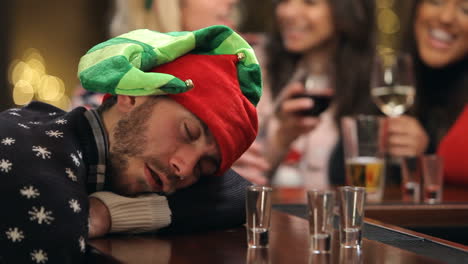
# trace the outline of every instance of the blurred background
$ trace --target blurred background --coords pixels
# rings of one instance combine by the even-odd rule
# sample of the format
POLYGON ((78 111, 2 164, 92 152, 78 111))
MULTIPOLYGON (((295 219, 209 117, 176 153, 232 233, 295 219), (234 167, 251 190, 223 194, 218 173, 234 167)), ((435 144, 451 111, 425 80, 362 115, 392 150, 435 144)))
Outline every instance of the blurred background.
MULTIPOLYGON (((35 1, 23 0, 3 0, 0 4, 0 73, 0 111, 12 107, 24 105, 33 100, 44 101, 64 109, 70 109, 70 99, 79 84, 76 75, 79 58, 92 46, 109 38, 109 24, 111 15, 114 9, 114 0, 70 0, 66 1, 52 0, 35 1)), ((395 1, 389 0, 376 0, 379 14, 377 21, 377 36, 380 48, 391 47, 395 46, 395 35, 403 35, 405 21, 401 20, 392 10, 398 9, 400 13, 404 14, 411 1, 398 1, 400 6, 395 6, 395 1)), ((271 15, 274 2, 270 0, 260 0, 256 1, 240 0, 240 7, 242 20, 239 28, 240 32, 264 33, 270 29, 273 21, 271 15)))
MULTIPOLYGON (((53 0, 34 1, 26 0, 2 0, 0 4, 0 65, 0 111, 13 107, 24 105, 33 100, 43 101, 64 109, 70 109, 70 99, 79 84, 76 76, 79 59, 92 46, 107 39, 109 35, 108 31, 110 19, 114 6, 114 0, 69 0, 65 1, 53 0)), ((244 17, 240 30, 247 32, 262 32, 266 30, 270 22, 268 14, 272 0, 254 1, 242 0, 241 5, 241 11, 244 17)))

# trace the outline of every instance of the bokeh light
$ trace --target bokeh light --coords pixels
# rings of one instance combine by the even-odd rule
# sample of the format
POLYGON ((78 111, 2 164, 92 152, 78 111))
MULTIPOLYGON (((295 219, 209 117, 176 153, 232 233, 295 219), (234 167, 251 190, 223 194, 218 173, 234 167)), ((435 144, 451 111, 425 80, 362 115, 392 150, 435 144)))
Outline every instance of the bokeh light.
POLYGON ((55 76, 47 74, 46 66, 44 58, 37 49, 31 48, 24 52, 22 60, 15 60, 10 64, 8 78, 13 87, 13 100, 16 105, 24 105, 33 100, 37 100, 51 104, 63 109, 69 109, 70 103, 70 98, 65 94, 66 89, 63 80, 55 76))
POLYGON ((55 106, 62 109, 68 109, 70 107, 71 103, 70 98, 66 96, 61 96, 59 100, 49 101, 45 101, 45 102, 55 106))
POLYGON ((393 34, 399 32, 400 28, 400 22, 399 18, 395 13, 394 11, 388 8, 385 8, 380 11, 377 18, 377 24, 379 31, 380 31, 386 34, 393 34))
POLYGON ((34 95, 34 90, 31 84, 28 82, 24 80, 19 80, 19 81, 15 83, 13 90, 13 97, 15 104, 20 105, 24 105, 28 103, 33 99, 34 95))
POLYGON ((45 101, 55 101, 60 99, 63 94, 63 88, 60 87, 60 83, 56 77, 48 75, 47 75, 42 76, 42 77, 38 87, 37 88, 37 94, 39 99, 45 101))
POLYGON ((9 80, 11 84, 15 84, 23 78, 23 74, 25 70, 25 67, 27 67, 27 64, 22 61, 16 60, 11 64, 10 69, 9 80))
POLYGON ((402 30, 403 16, 401 3, 394 0, 376 0, 376 19, 377 41, 377 55, 380 56, 383 62, 387 66, 391 66, 394 62, 395 58, 395 54, 399 52, 403 32, 402 30))
POLYGON ((379 8, 390 8, 394 6, 395 0, 377 0, 376 3, 376 7, 379 8))

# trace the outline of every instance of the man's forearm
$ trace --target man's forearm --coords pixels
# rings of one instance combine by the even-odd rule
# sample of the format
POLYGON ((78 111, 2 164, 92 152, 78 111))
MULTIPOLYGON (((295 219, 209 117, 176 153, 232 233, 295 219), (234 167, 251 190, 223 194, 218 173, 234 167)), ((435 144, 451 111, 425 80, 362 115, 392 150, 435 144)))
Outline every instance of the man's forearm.
POLYGON ((123 232, 132 233, 140 233, 154 231, 167 226, 171 223, 171 212, 165 197, 155 194, 144 195, 136 197, 128 197, 122 196, 109 192, 98 192, 91 195, 90 200, 98 200, 99 209, 93 208, 93 204, 90 205, 90 231, 94 231, 99 236, 109 233, 123 232))

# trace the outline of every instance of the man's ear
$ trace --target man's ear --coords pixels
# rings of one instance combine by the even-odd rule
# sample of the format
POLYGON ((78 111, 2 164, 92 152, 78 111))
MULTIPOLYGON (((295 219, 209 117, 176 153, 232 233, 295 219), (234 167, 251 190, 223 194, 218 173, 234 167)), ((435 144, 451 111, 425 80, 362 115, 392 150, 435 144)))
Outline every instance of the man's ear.
POLYGON ((129 112, 134 108, 136 104, 136 100, 134 96, 120 95, 117 96, 117 101, 116 106, 119 111, 125 113, 129 112))

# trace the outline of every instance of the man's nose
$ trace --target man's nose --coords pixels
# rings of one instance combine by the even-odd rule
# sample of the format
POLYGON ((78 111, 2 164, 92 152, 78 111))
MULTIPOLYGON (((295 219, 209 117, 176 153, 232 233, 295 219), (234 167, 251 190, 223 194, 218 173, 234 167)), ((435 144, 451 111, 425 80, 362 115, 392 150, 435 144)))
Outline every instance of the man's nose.
POLYGON ((176 176, 183 179, 190 177, 193 177, 194 173, 194 169, 196 165, 198 159, 196 154, 188 150, 179 150, 171 157, 170 161, 170 165, 176 176))

